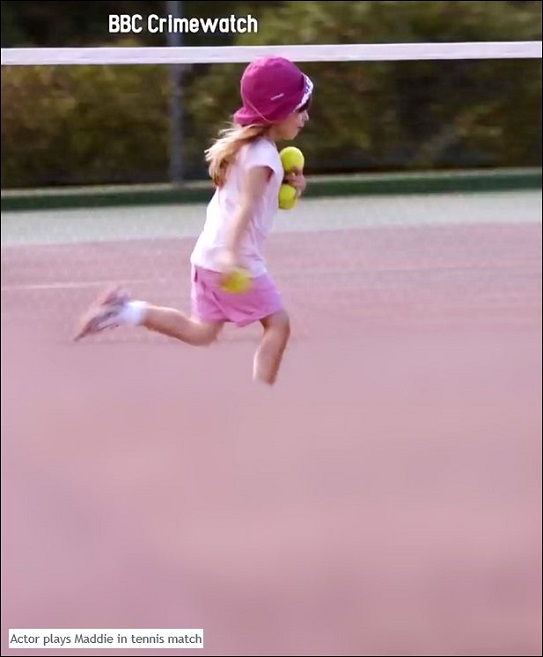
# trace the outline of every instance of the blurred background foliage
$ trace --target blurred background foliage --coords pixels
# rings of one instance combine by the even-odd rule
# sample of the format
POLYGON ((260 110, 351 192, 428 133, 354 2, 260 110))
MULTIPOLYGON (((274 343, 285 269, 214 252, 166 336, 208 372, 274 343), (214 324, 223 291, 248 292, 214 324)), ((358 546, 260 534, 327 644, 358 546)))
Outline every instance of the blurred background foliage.
MULTIPOLYGON (((306 153, 308 174, 541 166, 541 60, 495 60, 480 61, 350 62, 313 62, 300 65, 314 79, 316 91, 308 126, 296 142, 306 153)), ((116 66, 2 67, 2 188, 92 184, 168 182, 170 150, 170 68, 158 65, 116 66)), ((260 27, 257 34, 183 34, 184 45, 272 45, 527 40, 541 40, 541 2, 424 1, 298 2, 182 2, 184 17, 255 16, 260 27)), ((108 13, 167 14, 167 2, 77 2, 69 12, 65 2, 2 1, 2 47, 41 46, 166 45, 166 36, 144 33, 127 38, 108 34, 108 13)), ((183 109, 183 167, 186 180, 206 178, 203 151, 240 103, 238 86, 243 64, 193 65, 183 67, 181 98, 183 109)))

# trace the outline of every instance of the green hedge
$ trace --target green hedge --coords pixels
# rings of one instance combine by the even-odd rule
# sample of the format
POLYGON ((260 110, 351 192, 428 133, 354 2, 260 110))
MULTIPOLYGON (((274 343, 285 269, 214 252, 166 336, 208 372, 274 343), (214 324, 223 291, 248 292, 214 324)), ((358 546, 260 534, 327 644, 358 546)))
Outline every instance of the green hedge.
POLYGON ((43 186, 73 182, 74 178, 83 183, 123 181, 129 171, 131 179, 146 179, 163 174, 167 166, 168 112, 168 72, 165 67, 137 66, 116 67, 98 66, 44 67, 8 67, 2 71, 2 187, 43 186))
MULTIPOLYGON (((475 61, 363 62, 315 62, 301 65, 315 80, 316 92, 309 125, 297 141, 304 151, 309 174, 541 166, 541 60, 497 60, 475 61)), ((169 141, 169 69, 165 66, 48 66, 40 67, 2 67, 2 188, 7 189, 70 185, 163 182, 168 181, 169 141)), ((259 34, 238 39, 238 44, 346 43, 497 40, 529 40, 541 38, 541 3, 479 2, 404 2, 387 2, 285 2, 281 9, 272 6, 261 18, 259 34)), ((189 180, 206 176, 202 152, 239 103, 239 77, 244 65, 195 65, 185 70, 183 91, 184 131, 183 164, 189 180)))

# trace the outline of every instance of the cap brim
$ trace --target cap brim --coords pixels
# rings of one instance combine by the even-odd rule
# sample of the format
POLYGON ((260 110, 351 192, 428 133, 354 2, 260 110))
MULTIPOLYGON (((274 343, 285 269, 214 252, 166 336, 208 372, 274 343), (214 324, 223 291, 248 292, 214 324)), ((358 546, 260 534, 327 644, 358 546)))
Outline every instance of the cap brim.
POLYGON ((308 76, 304 74, 304 90, 303 95, 301 100, 298 104, 295 109, 297 110, 306 105, 307 105, 312 96, 314 88, 314 84, 308 76))

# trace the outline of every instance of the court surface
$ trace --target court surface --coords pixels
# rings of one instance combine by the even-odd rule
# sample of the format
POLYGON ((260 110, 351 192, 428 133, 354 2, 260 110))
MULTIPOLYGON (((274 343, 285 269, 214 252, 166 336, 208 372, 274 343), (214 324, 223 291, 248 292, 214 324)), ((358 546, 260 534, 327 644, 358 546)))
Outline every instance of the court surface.
MULTIPOLYGON (((260 332, 256 325, 240 331, 228 328, 217 345, 197 349, 136 329, 123 329, 76 344, 70 340, 79 314, 109 282, 121 282, 138 298, 189 310, 189 255, 204 217, 203 205, 2 214, 2 650, 9 655, 6 628, 203 628, 207 655, 541 655, 541 192, 305 200, 293 211, 282 213, 268 248, 270 269, 282 291, 293 322, 293 335, 277 385, 269 390, 251 382, 252 357, 260 332)), ((119 655, 181 654, 152 647, 117 651, 119 655)), ((62 654, 106 654, 98 650, 62 650, 62 654)))

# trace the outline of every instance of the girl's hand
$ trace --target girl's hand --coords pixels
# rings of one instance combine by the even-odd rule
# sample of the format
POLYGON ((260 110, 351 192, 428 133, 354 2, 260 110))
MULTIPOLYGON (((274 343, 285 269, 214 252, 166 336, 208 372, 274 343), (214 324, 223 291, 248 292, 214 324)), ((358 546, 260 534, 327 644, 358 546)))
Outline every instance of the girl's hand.
POLYGON ((307 183, 302 170, 296 168, 285 177, 285 181, 291 185, 295 188, 297 192, 297 196, 300 197, 306 189, 307 183))

